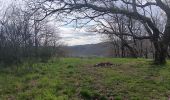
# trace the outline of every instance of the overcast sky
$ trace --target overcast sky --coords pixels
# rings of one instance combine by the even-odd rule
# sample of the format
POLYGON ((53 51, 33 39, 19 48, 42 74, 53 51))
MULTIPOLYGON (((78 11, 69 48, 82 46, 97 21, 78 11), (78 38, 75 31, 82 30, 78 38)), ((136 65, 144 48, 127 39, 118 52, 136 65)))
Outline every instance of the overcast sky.
MULTIPOLYGON (((98 43, 101 42, 101 36, 98 34, 86 32, 84 28, 80 29, 76 29, 72 27, 62 26, 63 27, 59 27, 60 32, 59 36, 60 35, 61 38, 62 36, 62 40, 61 41, 70 46, 77 45, 92 44, 98 43)), ((15 1, 20 1, 18 0, 0 0, 0 9, 4 8, 10 4, 11 3, 15 1)))
MULTIPOLYGON (((85 28, 80 29, 76 29, 70 25, 69 27, 67 26, 65 26, 59 27, 60 34, 59 34, 62 39, 61 41, 68 45, 78 45, 89 44, 93 44, 101 42, 102 38, 100 34, 90 33, 92 32, 87 32, 86 33, 85 28)), ((17 2, 19 1, 23 1, 21 0, 0 0, 0 9, 5 8, 11 3, 17 1, 17 2)))
POLYGON ((78 45, 89 44, 93 44, 101 42, 102 38, 101 40, 101 35, 99 34, 88 32, 86 32, 84 28, 80 29, 76 29, 72 27, 61 27, 59 28, 60 32, 60 37, 62 37, 62 41, 66 43, 68 45, 72 45, 70 46, 74 45, 78 45))

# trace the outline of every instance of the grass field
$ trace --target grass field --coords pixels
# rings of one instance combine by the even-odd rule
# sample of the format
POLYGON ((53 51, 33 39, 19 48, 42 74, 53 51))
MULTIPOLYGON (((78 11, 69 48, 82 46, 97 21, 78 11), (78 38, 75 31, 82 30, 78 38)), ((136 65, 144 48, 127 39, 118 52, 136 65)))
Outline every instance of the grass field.
POLYGON ((152 65, 150 61, 145 59, 115 58, 83 58, 85 59, 77 58, 63 58, 56 60, 52 60, 47 63, 25 63, 22 65, 10 67, 3 68, 2 66, 0 69, 0 100, 108 100, 112 98, 115 100, 168 100, 168 97, 170 97, 170 60, 167 65, 161 66, 152 65), (100 62, 110 62, 114 64, 112 67, 93 67, 93 65, 100 62))

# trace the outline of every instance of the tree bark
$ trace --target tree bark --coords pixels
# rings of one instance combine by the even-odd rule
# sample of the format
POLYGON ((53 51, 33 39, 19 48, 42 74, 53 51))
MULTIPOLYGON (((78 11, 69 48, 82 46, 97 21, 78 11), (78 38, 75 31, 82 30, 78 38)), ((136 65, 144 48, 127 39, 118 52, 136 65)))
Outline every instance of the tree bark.
POLYGON ((168 46, 163 43, 159 43, 154 45, 155 46, 155 50, 154 61, 155 64, 166 64, 167 51, 168 47, 168 46))
POLYGON ((157 41, 159 42, 155 42, 154 44, 155 48, 155 63, 158 64, 165 64, 166 62, 166 58, 168 55, 168 46, 170 42, 170 33, 169 35, 170 31, 170 14, 168 15, 167 16, 167 22, 165 28, 164 34, 160 41, 158 41, 158 38, 157 41))

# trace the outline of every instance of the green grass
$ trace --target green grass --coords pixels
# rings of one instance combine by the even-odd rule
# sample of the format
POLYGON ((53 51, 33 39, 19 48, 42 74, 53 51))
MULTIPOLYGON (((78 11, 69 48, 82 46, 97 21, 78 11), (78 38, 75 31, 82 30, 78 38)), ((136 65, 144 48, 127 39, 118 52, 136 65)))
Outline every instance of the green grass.
POLYGON ((50 61, 47 63, 35 63, 37 64, 29 63, 24 63, 23 65, 3 68, 1 65, 0 72, 0 100, 78 100, 82 99, 87 100, 95 100, 93 99, 102 100, 107 100, 110 98, 114 98, 114 100, 167 100, 170 95, 170 60, 167 65, 161 66, 152 65, 150 60, 142 59, 120 58, 83 58, 85 59, 77 58, 61 58, 63 59, 50 61), (100 62, 111 62, 117 65, 112 67, 107 68, 97 67, 93 67, 93 65, 100 62))

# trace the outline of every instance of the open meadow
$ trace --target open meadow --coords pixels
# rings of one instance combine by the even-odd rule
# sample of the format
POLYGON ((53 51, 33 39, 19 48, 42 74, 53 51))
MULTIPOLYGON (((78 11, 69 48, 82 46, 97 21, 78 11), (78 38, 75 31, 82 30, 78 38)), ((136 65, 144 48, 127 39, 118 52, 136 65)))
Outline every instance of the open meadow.
POLYGON ((52 60, 47 63, 25 63, 21 65, 10 67, 0 68, 0 100, 167 100, 170 95, 170 60, 166 65, 160 66, 152 65, 150 60, 142 59, 120 58, 62 58, 60 59, 52 60), (103 62, 109 62, 113 64, 112 66, 99 66, 95 67, 94 65, 103 62))

